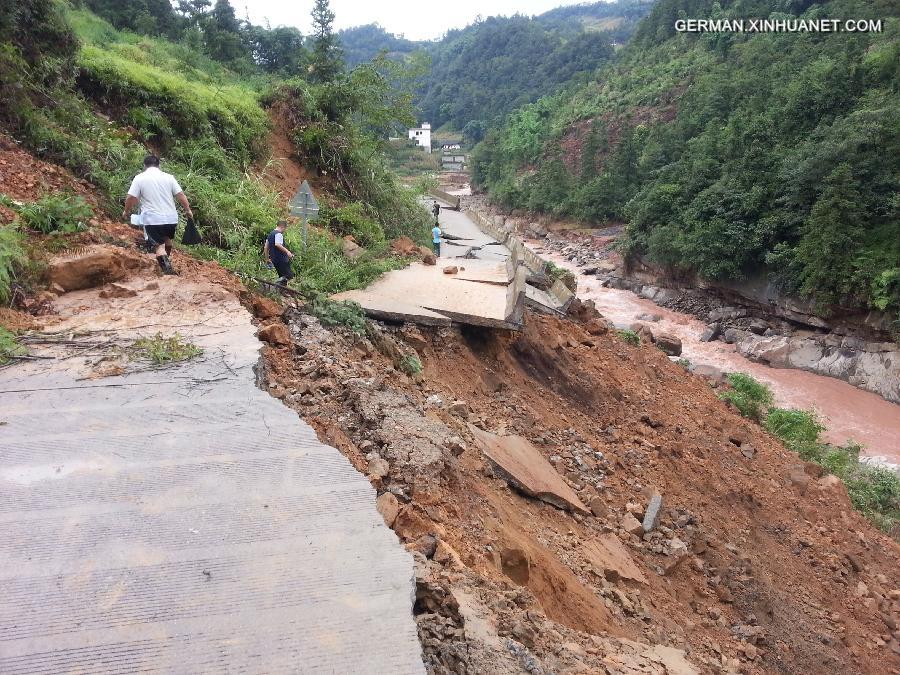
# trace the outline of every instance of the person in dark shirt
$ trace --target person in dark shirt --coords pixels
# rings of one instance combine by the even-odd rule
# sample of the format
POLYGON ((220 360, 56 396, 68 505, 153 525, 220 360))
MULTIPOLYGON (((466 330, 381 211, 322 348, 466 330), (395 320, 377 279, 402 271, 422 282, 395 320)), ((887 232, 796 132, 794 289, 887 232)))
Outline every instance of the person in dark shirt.
POLYGON ((436 201, 433 202, 432 212, 434 217, 435 225, 438 225, 439 217, 440 212, 441 208, 440 204, 436 201))
POLYGON ((270 261, 280 276, 277 283, 281 285, 286 285, 289 280, 293 278, 293 274, 290 261, 294 256, 292 252, 285 246, 284 233, 287 227, 287 221, 278 221, 276 227, 267 237, 264 249, 266 259, 270 261))

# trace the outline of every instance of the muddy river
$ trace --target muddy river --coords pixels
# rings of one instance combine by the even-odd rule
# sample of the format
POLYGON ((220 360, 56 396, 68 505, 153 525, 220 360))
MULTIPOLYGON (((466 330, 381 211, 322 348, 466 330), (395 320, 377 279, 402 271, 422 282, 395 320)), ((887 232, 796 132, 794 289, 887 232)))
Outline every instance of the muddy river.
POLYGON ((583 299, 592 299, 600 312, 617 326, 626 327, 637 320, 637 315, 649 313, 661 316, 661 320, 651 325, 652 329, 672 333, 682 340, 684 357, 694 363, 714 366, 726 372, 744 371, 772 388, 777 406, 816 410, 826 428, 824 436, 829 442, 842 444, 851 439, 864 447, 864 454, 883 463, 900 466, 900 407, 873 393, 858 389, 840 380, 794 369, 778 369, 752 362, 740 355, 734 346, 718 341, 704 343, 698 339, 707 326, 693 317, 663 308, 629 291, 605 288, 593 276, 582 276, 576 266, 559 255, 543 252, 535 248, 542 256, 575 273, 578 280, 578 296, 583 299))

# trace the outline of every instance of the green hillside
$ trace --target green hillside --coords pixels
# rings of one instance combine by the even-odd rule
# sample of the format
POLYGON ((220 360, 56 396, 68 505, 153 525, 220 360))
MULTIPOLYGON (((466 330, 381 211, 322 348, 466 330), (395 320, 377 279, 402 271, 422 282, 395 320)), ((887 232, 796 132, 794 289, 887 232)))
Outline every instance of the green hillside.
POLYGON ((613 58, 615 45, 628 39, 639 19, 649 11, 653 0, 620 0, 611 3, 599 2, 562 7, 537 16, 488 17, 461 29, 450 30, 440 40, 415 42, 394 36, 375 24, 342 31, 339 35, 349 63, 366 61, 384 49, 395 58, 406 59, 418 52, 427 54, 431 60, 431 70, 421 80, 416 101, 421 120, 430 121, 435 128, 447 124, 458 130, 466 129, 470 140, 480 140, 484 129, 499 122, 506 113, 577 80, 584 80, 599 66, 613 58))
POLYGON ((824 313, 840 306, 900 310, 900 198, 900 38, 896 3, 837 0, 825 3, 757 1, 661 0, 641 24, 620 59, 574 93, 560 93, 519 109, 477 149, 473 179, 506 205, 597 224, 612 221, 627 221, 626 252, 646 257, 678 274, 697 272, 710 279, 737 279, 764 268, 786 290, 816 300, 824 313), (771 33, 690 34, 674 32, 675 18, 887 18, 881 33, 771 33))
MULTIPOLYGON (((384 164, 384 128, 414 122, 409 94, 401 87, 405 73, 398 64, 365 64, 314 82, 299 78, 300 71, 270 69, 271 61, 287 64, 307 59, 315 72, 317 53, 291 43, 263 56, 253 47, 279 33, 237 21, 225 0, 190 17, 153 5, 166 21, 145 22, 147 33, 119 29, 87 9, 52 0, 24 0, 0 20, 0 127, 40 156, 61 163, 97 186, 106 198, 109 215, 118 216, 129 181, 140 169, 147 150, 160 153, 167 169, 177 175, 191 201, 205 240, 199 251, 248 276, 260 273, 261 238, 284 213, 284 199, 265 180, 269 155, 270 116, 276 109, 289 129, 297 159, 305 165, 322 193, 321 225, 338 235, 353 233, 370 249, 366 256, 351 262, 340 256, 340 239, 316 235, 302 265, 307 283, 327 292, 361 284, 399 262, 385 255, 388 239, 404 234, 420 236, 427 230, 427 214, 384 164)), ((97 4, 113 20, 122 15, 128 3, 109 1, 97 4)))

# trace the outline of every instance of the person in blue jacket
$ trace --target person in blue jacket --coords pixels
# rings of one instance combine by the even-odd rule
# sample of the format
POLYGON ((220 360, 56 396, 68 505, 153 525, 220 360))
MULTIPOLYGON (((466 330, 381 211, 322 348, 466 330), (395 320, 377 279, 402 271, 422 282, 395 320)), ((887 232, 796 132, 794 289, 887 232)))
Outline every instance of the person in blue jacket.
POLYGON ((284 233, 287 227, 287 222, 283 220, 277 223, 275 228, 267 237, 265 244, 264 251, 266 259, 269 260, 280 276, 277 282, 280 285, 286 285, 288 281, 294 277, 290 262, 294 255, 285 245, 284 233))

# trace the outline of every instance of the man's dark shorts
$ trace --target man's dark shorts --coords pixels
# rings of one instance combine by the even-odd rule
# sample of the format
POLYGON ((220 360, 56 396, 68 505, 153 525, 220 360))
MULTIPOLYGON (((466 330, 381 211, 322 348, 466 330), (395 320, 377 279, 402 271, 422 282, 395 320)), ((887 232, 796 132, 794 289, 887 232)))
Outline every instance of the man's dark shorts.
POLYGON ((273 265, 278 273, 280 277, 289 280, 294 277, 289 260, 281 260, 277 262, 273 261, 273 265))
POLYGON ((166 239, 174 239, 176 235, 177 224, 170 225, 149 225, 145 226, 145 230, 148 237, 157 246, 165 244, 166 239))

